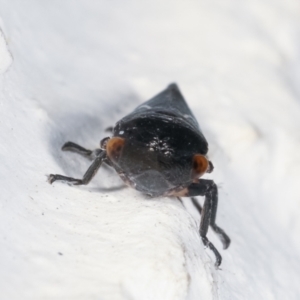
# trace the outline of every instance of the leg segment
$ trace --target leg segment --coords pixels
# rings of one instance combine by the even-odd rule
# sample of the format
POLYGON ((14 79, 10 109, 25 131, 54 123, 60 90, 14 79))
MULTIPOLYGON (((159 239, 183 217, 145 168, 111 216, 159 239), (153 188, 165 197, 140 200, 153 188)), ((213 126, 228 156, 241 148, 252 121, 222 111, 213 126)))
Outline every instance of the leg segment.
POLYGON ((57 175, 50 174, 48 180, 51 185, 54 181, 63 181, 71 183, 74 185, 87 185, 95 175, 100 167, 102 163, 106 158, 106 152, 102 151, 95 159, 84 175, 82 179, 77 179, 61 175, 55 174, 57 175))
POLYGON ((93 151, 86 149, 79 145, 75 143, 71 142, 67 142, 62 146, 61 150, 64 151, 68 151, 77 153, 83 156, 88 157, 92 155, 93 151))
POLYGON ((79 145, 75 143, 71 142, 68 142, 64 144, 61 149, 63 151, 68 151, 76 153, 81 155, 92 160, 100 154, 103 150, 99 149, 95 149, 94 151, 86 149, 79 145))
POLYGON ((105 132, 109 132, 112 133, 114 128, 113 126, 110 126, 106 128, 105 131, 105 132))
MULTIPOLYGON (((227 249, 229 246, 231 241, 227 234, 224 231, 224 230, 219 227, 215 222, 216 218, 217 206, 217 202, 216 200, 215 205, 216 207, 212 209, 212 214, 210 220, 210 225, 212 229, 219 237, 223 245, 223 249, 227 249)), ((202 208, 201 206, 195 197, 191 197, 191 199, 193 204, 199 212, 200 216, 202 212, 202 208)))
POLYGON ((195 197, 191 197, 192 202, 194 206, 195 206, 201 216, 202 211, 202 207, 201 206, 195 197))
POLYGON ((185 195, 190 197, 197 196, 205 196, 205 200, 203 208, 198 204, 197 206, 194 198, 191 199, 195 205, 201 213, 200 231, 200 235, 205 246, 207 246, 215 253, 216 259, 215 266, 218 268, 222 261, 222 257, 212 243, 206 237, 209 225, 211 225, 212 229, 219 235, 225 249, 229 246, 230 240, 223 230, 218 227, 215 223, 217 209, 218 199, 218 192, 216 184, 211 180, 207 180, 201 179, 196 183, 192 183, 188 188, 188 195, 185 195))

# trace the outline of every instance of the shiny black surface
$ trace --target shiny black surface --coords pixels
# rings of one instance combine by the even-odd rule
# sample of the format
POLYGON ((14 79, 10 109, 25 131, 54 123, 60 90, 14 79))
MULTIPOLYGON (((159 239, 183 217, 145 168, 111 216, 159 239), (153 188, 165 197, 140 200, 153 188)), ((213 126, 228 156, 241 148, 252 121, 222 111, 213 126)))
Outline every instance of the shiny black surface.
POLYGON ((151 195, 162 195, 176 187, 188 185, 192 180, 191 174, 192 168, 192 159, 196 153, 204 155, 208 152, 208 144, 200 130, 197 122, 176 85, 172 84, 165 90, 153 98, 139 106, 130 114, 121 119, 114 128, 113 132, 115 137, 121 137, 125 139, 125 145, 122 154, 117 163, 113 162, 118 172, 120 172, 133 183, 136 189, 151 195))

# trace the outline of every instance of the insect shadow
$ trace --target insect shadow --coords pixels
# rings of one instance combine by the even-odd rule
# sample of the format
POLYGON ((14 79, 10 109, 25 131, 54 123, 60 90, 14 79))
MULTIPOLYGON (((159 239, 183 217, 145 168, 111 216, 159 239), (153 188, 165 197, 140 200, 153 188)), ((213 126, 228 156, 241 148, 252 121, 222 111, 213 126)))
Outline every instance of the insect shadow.
MULTIPOLYGON (((78 177, 82 176, 91 163, 91 159, 85 158, 75 153, 60 150, 66 141, 73 141, 79 144, 85 145, 89 149, 99 148, 100 140, 107 136, 112 135, 109 131, 110 127, 114 125, 118 119, 129 112, 135 107, 142 102, 135 94, 127 94, 104 101, 99 100, 95 101, 97 105, 88 104, 88 106, 92 106, 87 113, 80 110, 82 106, 78 105, 78 110, 71 108, 69 112, 63 111, 49 114, 54 124, 50 132, 48 146, 50 152, 57 164, 61 169, 63 173, 78 177)), ((104 163, 95 178, 88 187, 81 187, 81 188, 98 192, 109 192, 121 190, 127 187, 119 177, 114 169, 104 163)), ((83 106, 86 104, 80 104, 83 106)))

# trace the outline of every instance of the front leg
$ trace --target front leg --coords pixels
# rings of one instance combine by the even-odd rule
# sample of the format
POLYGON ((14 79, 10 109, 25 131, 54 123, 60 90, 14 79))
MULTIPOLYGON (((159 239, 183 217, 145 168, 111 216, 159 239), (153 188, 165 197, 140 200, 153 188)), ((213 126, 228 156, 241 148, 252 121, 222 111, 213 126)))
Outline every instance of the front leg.
POLYGON ((91 160, 92 160, 100 154, 103 150, 99 149, 95 149, 94 151, 87 149, 75 143, 71 142, 67 142, 62 146, 61 150, 64 151, 69 151, 75 153, 76 153, 91 160))
POLYGON ((74 185, 87 185, 95 175, 100 167, 102 163, 106 158, 106 151, 101 151, 98 155, 93 162, 84 175, 82 179, 78 179, 61 175, 57 174, 50 174, 48 180, 51 185, 54 181, 63 181, 68 182, 74 185))
POLYGON ((218 227, 215 223, 218 201, 218 190, 216 184, 211 180, 199 179, 197 183, 192 183, 188 188, 188 192, 186 196, 192 197, 195 196, 205 196, 205 201, 201 213, 200 231, 200 235, 205 246, 208 246, 214 253, 216 257, 215 267, 219 267, 222 261, 222 257, 221 256, 213 244, 208 240, 206 236, 210 225, 215 232, 220 236, 222 242, 225 249, 229 246, 230 242, 229 238, 222 229, 218 227))

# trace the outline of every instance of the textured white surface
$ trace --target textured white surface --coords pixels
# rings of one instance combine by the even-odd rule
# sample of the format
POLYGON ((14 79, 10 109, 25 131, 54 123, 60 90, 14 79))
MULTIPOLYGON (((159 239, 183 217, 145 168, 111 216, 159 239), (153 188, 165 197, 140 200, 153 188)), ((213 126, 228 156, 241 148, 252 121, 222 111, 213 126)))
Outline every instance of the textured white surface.
MULTIPOLYGON (((8 50, 6 42, 2 32, 0 28, 0 74, 4 73, 7 70, 11 64, 12 63, 12 59, 10 54, 8 50)), ((1 18, 0 20, 0 26, 1 24, 1 18)), ((1 25, 0 27, 1 29, 1 25)))
POLYGON ((299 1, 180 1, 74 1, 0 0, 0 73, 0 163, 1 194, 0 209, 0 290, 2 299, 164 299, 227 299, 300 299, 300 252, 300 184, 300 119, 299 96, 300 60, 299 56, 300 10, 299 1), (131 189, 110 190, 122 183, 111 170, 103 169, 88 187, 73 188, 62 184, 48 185, 45 175, 54 172, 76 176, 82 175, 90 163, 75 155, 60 152, 61 144, 70 140, 94 149, 105 134, 103 130, 139 104, 156 94, 172 81, 176 81, 196 116, 210 144, 210 156, 215 165, 213 177, 221 189, 217 222, 231 237, 233 245, 226 251, 222 251, 220 243, 212 233, 208 234, 223 256, 222 270, 214 271, 214 257, 203 246, 197 233, 199 218, 186 199, 187 212, 178 202, 171 199, 148 199, 131 189))

